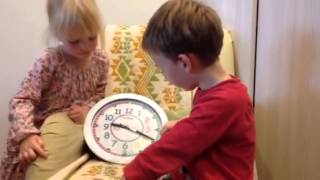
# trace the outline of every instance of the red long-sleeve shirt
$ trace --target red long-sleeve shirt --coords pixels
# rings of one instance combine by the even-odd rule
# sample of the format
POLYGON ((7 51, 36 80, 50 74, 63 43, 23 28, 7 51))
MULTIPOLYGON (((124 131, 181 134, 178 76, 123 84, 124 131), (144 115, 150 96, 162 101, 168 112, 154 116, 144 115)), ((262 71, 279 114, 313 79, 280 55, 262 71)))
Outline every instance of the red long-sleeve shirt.
POLYGON ((255 123, 253 109, 250 98, 247 93, 247 88, 236 78, 232 78, 221 83, 207 90, 197 90, 193 103, 193 107, 190 116, 177 123, 175 127, 167 133, 158 141, 147 148, 125 167, 124 174, 127 180, 149 180, 158 178, 165 173, 172 172, 184 166, 189 170, 193 179, 206 180, 218 180, 233 179, 246 180, 253 179, 253 167, 255 155, 255 123))

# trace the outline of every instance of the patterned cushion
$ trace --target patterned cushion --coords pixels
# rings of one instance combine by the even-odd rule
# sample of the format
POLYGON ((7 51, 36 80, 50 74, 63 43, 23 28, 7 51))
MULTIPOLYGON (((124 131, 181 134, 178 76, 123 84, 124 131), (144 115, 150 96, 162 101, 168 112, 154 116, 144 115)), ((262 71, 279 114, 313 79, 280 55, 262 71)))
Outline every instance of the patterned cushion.
MULTIPOLYGON (((106 96, 113 94, 130 92, 146 96, 154 100, 164 109, 168 116, 169 120, 179 119, 189 113, 191 109, 193 95, 193 91, 185 91, 173 85, 169 82, 155 65, 153 61, 147 53, 143 51, 140 47, 145 26, 129 26, 107 25, 105 28, 101 41, 101 46, 106 52, 110 60, 109 79, 108 85, 106 91, 106 96)), ((225 35, 224 42, 224 46, 221 53, 221 62, 230 74, 234 74, 234 58, 232 44, 232 39, 229 33, 224 29, 225 35)))
POLYGON ((104 43, 102 45, 107 54, 110 61, 109 80, 106 92, 107 96, 112 94, 129 92, 143 95, 152 99, 158 103, 166 112, 170 120, 171 119, 177 119, 188 114, 191 108, 192 98, 192 92, 183 90, 171 84, 165 78, 158 68, 155 65, 150 56, 141 49, 140 46, 145 27, 141 26, 125 26, 107 25, 105 31, 104 43))
POLYGON ((108 162, 101 161, 93 159, 92 159, 88 161, 78 170, 78 172, 72 175, 69 179, 70 180, 95 180, 93 179, 102 180, 120 180, 123 174, 122 168, 123 170, 124 165, 108 163, 108 162))

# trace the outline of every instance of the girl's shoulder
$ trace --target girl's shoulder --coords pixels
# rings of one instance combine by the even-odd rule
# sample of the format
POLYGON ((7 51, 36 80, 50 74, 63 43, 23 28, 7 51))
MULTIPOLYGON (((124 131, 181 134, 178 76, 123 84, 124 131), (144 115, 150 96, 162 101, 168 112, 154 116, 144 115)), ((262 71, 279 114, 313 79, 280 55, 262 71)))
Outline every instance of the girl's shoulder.
POLYGON ((49 48, 45 49, 41 52, 36 61, 34 64, 34 68, 46 68, 53 69, 60 63, 61 59, 62 58, 59 58, 58 50, 55 48, 49 48))
POLYGON ((58 64, 61 60, 59 53, 59 50, 56 48, 47 48, 45 49, 41 52, 39 57, 38 57, 37 61, 39 61, 43 63, 57 64, 57 62, 58 64))
POLYGON ((100 49, 96 49, 93 53, 93 59, 98 62, 103 63, 108 63, 109 61, 108 56, 107 58, 107 54, 104 50, 100 49))
POLYGON ((99 66, 102 67, 104 68, 102 69, 107 69, 109 65, 109 60, 107 54, 104 50, 100 49, 96 49, 93 53, 93 61, 95 62, 94 64, 99 66))

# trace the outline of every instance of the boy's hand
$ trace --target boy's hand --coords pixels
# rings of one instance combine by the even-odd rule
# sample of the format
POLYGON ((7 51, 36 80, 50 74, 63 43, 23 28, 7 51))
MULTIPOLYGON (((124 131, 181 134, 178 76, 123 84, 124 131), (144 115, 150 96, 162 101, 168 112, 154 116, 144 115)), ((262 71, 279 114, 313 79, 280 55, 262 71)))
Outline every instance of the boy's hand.
POLYGON ((88 112, 89 112, 90 109, 89 106, 85 105, 73 105, 69 108, 68 115, 75 123, 79 124, 83 124, 88 112))
POLYGON ((23 141, 22 142, 20 146, 19 158, 20 162, 25 163, 23 164, 28 164, 35 160, 38 156, 39 155, 44 158, 46 159, 48 157, 48 153, 44 146, 42 138, 38 135, 32 135, 28 137, 23 141))
POLYGON ((175 126, 178 121, 179 120, 175 120, 173 121, 169 121, 165 124, 161 130, 161 134, 163 134, 169 131, 175 126))

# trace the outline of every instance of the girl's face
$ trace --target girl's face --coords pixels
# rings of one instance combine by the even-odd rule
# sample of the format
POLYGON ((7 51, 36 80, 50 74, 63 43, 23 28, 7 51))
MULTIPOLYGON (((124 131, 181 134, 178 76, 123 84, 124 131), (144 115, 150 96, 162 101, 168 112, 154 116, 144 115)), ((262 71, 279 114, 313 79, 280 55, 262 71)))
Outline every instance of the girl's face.
POLYGON ((97 33, 95 34, 89 35, 89 36, 84 33, 80 31, 75 30, 67 34, 66 38, 65 38, 61 40, 63 44, 63 50, 69 55, 75 58, 75 59, 84 60, 89 58, 96 48, 97 46, 97 33))

